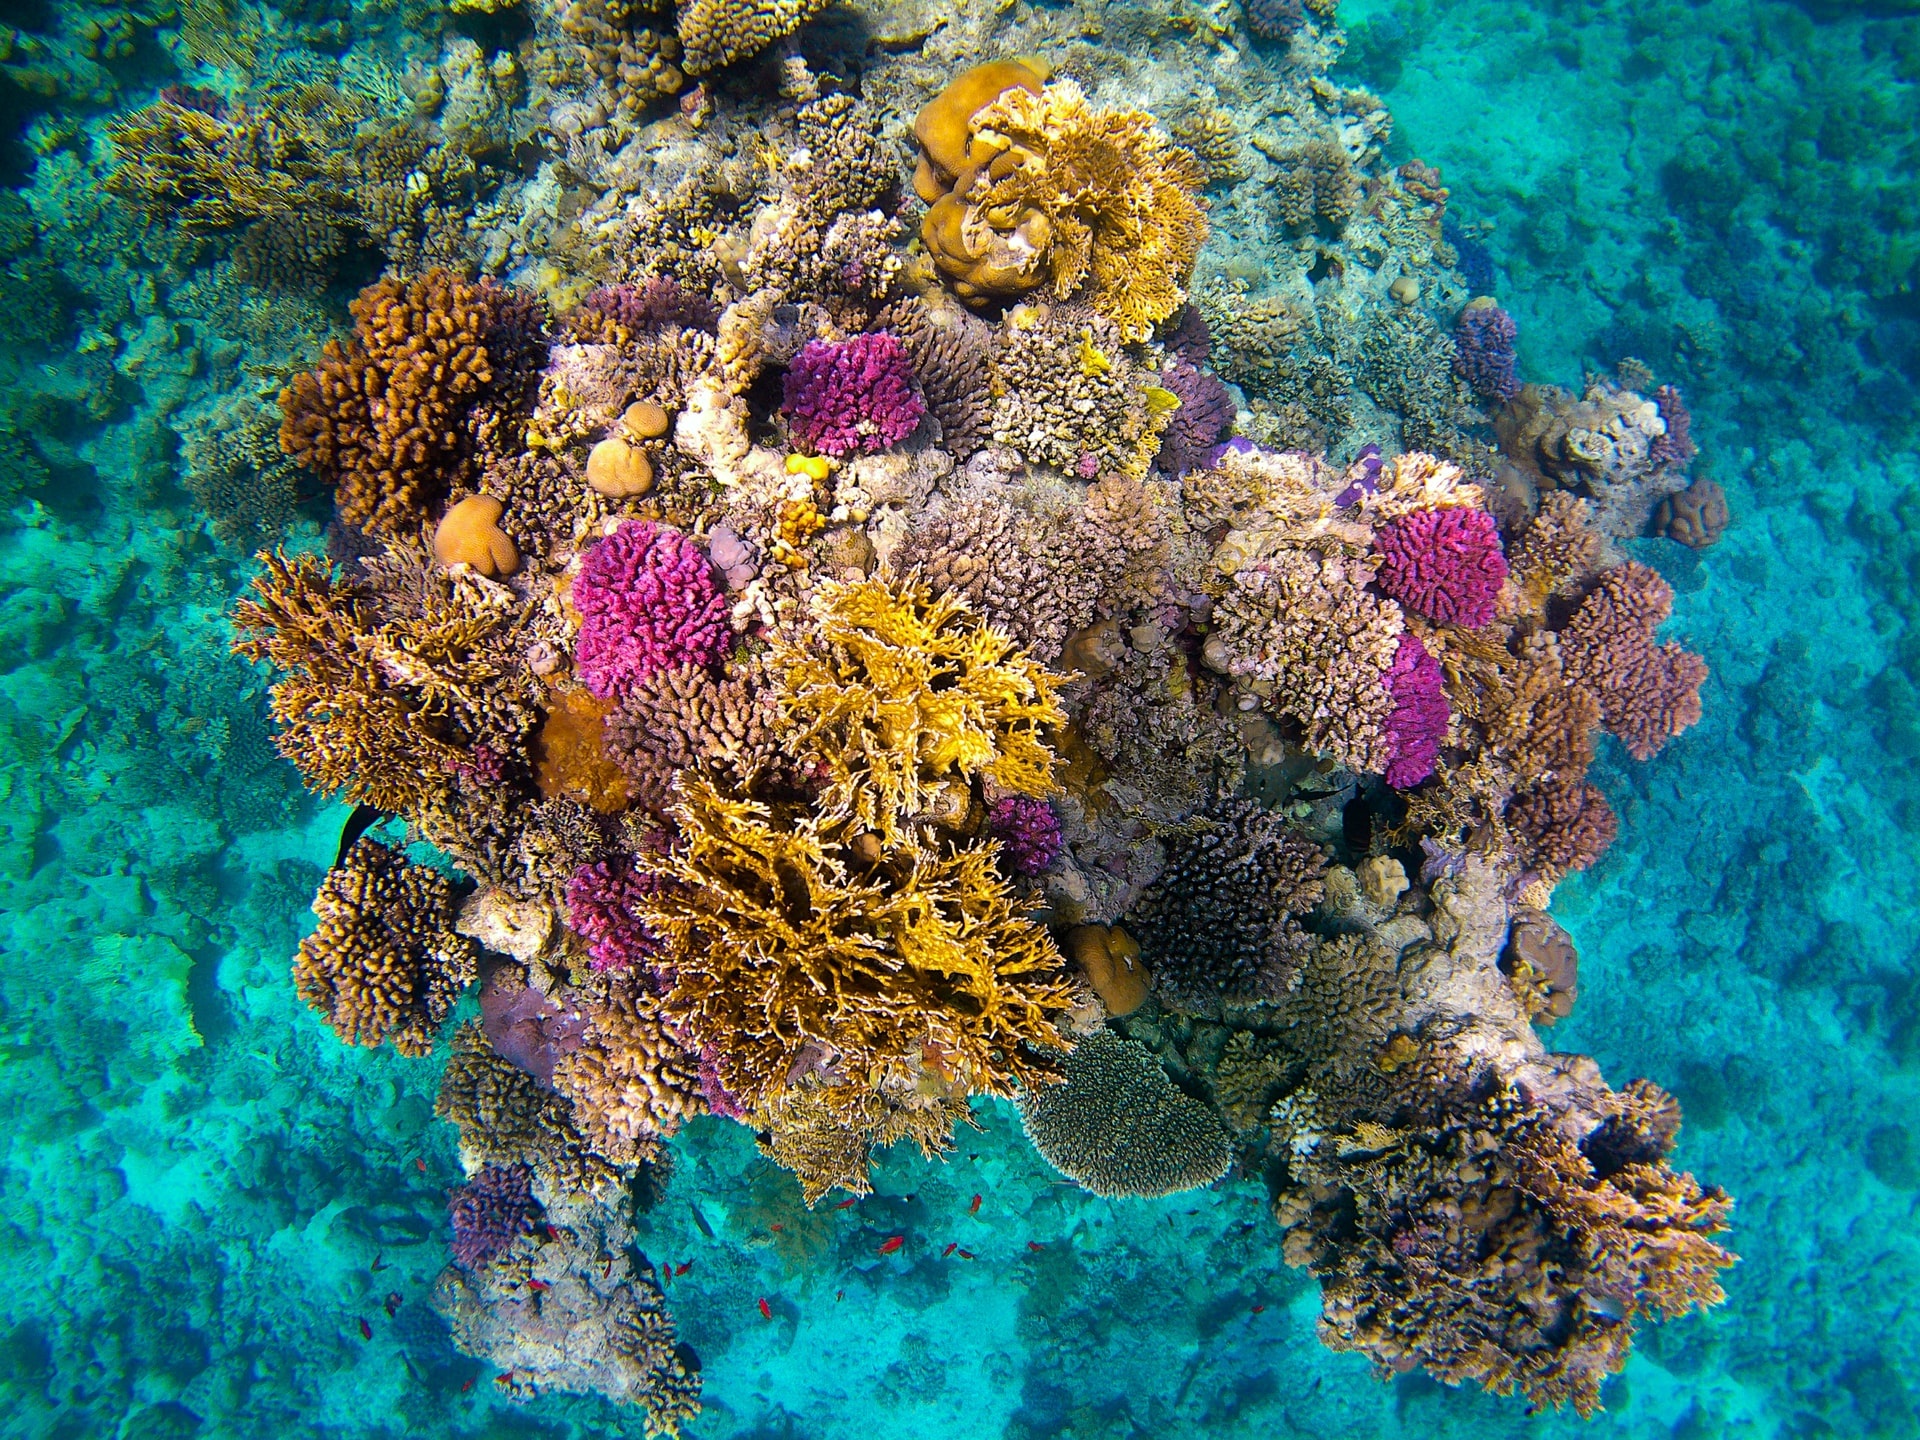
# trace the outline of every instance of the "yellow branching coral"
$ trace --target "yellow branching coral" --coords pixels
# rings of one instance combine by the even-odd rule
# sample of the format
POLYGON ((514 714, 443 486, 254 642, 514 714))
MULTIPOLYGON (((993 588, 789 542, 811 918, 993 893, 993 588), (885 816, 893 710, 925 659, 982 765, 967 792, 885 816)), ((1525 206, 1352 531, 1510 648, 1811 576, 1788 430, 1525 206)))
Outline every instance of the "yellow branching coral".
POLYGON ((211 231, 314 204, 334 209, 343 165, 329 153, 336 141, 321 128, 300 124, 296 113, 279 113, 271 103, 259 111, 239 106, 221 115, 164 99, 114 120, 108 131, 122 162, 107 180, 108 188, 138 205, 151 219, 176 221, 188 231, 211 231))
POLYGON ((689 0, 681 5, 677 25, 687 73, 701 76, 758 53, 774 41, 789 34, 824 8, 825 0, 689 0))
POLYGON ((971 302, 1025 293, 1045 284, 1063 301, 1085 286, 1088 302, 1131 340, 1142 340, 1186 302, 1185 285, 1207 230, 1201 191, 1208 180, 1203 166, 1159 131, 1151 115, 1138 111, 1093 111, 1077 84, 1062 79, 1037 92, 1014 83, 971 117, 971 143, 949 193, 932 205, 923 226, 923 241, 962 298, 971 302))
POLYGON ((937 597, 922 583, 873 581, 825 585, 816 597, 813 626, 776 642, 770 666, 781 679, 780 704, 794 741, 824 771, 826 810, 833 816, 849 816, 893 846, 916 817, 964 816, 971 799, 964 792, 973 777, 984 775, 1005 791, 1040 797, 1051 789, 1053 758, 1042 729, 1066 723, 1056 692, 1061 679, 1028 656, 1008 635, 980 620, 952 593, 937 597))
POLYGON ((851 845, 855 822, 806 813, 790 816, 721 793, 708 777, 688 773, 673 813, 684 841, 658 869, 666 884, 637 904, 637 918, 662 940, 661 967, 678 975, 666 1004, 691 1042, 713 1049, 726 1089, 750 1106, 811 1067, 829 1067, 856 1087, 914 1083, 927 1045, 935 1046, 959 1090, 1003 1094, 1049 1069, 1024 1047, 1060 1044, 1051 1019, 1070 1004, 1063 962, 1048 932, 1020 912, 988 846, 937 854, 914 849, 864 864, 851 845))
POLYGON ((498 647, 487 644, 515 621, 503 604, 463 604, 459 595, 407 618, 381 623, 361 589, 337 576, 324 556, 263 553, 252 596, 235 605, 233 650, 249 659, 266 661, 283 675, 271 688, 271 710, 279 727, 276 743, 316 790, 397 813, 416 813, 446 788, 450 771, 468 757, 458 741, 511 690, 498 647))
POLYGON ((312 905, 319 927, 300 944, 293 971, 298 993, 346 1042, 372 1047, 389 1040, 402 1055, 419 1056, 430 1053, 437 1030, 477 971, 475 942, 453 932, 453 890, 447 879, 432 869, 406 862, 399 851, 363 837, 326 876, 312 905))
POLYGON ((827 1086, 811 1080, 774 1091, 753 1111, 752 1125, 763 1134, 759 1149, 798 1179, 806 1205, 811 1206, 834 1187, 859 1195, 871 1193, 869 1162, 872 1151, 910 1137, 929 1160, 951 1150, 953 1126, 960 1122, 977 1125, 963 1096, 881 1093, 855 1086, 827 1086))

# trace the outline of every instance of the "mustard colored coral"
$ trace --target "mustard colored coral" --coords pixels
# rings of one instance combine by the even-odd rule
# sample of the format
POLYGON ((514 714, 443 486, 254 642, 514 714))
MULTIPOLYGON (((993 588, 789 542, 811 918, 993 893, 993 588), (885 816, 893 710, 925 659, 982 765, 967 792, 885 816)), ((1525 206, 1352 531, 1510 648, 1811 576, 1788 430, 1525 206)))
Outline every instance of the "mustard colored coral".
POLYGON ((677 24, 686 73, 701 76, 757 54, 775 41, 791 33, 823 9, 827 0, 693 0, 680 6, 677 24))

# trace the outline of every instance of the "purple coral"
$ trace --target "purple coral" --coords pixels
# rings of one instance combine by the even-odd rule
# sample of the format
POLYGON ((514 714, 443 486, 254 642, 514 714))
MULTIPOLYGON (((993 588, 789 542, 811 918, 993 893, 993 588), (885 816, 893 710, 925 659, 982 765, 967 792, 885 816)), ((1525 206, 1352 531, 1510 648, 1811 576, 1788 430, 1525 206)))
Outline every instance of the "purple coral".
POLYGON ((629 858, 580 866, 568 880, 565 893, 569 927, 589 942, 590 963, 595 970, 627 971, 637 966, 651 973, 646 964, 658 950, 658 940, 634 913, 639 902, 659 889, 660 881, 655 875, 638 869, 629 858))
POLYGON ((706 1045, 700 1051, 699 1075, 701 1092, 713 1114, 743 1122, 748 1118, 748 1110, 725 1085, 720 1074, 720 1053, 716 1046, 706 1045))
POLYGON ((574 1002, 574 993, 563 988, 549 995, 523 983, 519 969, 504 965, 492 973, 482 989, 479 1002, 483 1029, 497 1052, 544 1085, 550 1085, 553 1072, 560 1058, 578 1048, 586 1019, 574 1002))
POLYGON ((1678 389, 1671 385, 1661 385, 1654 397, 1666 431, 1649 446, 1649 458, 1656 467, 1685 468, 1697 455, 1697 447, 1690 437, 1691 415, 1678 389))
POLYGON ((1336 497, 1335 504, 1342 506, 1358 504, 1365 498, 1377 493, 1379 476, 1384 466, 1380 445, 1369 443, 1358 452, 1345 473, 1346 486, 1336 497))
POLYGON ((843 342, 809 341, 797 354, 785 374, 783 409, 793 440, 813 453, 842 458, 857 453, 878 453, 905 439, 917 427, 926 409, 915 387, 912 360, 903 343, 889 331, 858 334, 843 342))
POLYGON ((1482 299, 1470 303, 1458 318, 1455 333, 1454 371, 1483 399, 1501 402, 1511 401, 1522 389, 1516 373, 1515 341, 1518 332, 1510 315, 1491 301, 1482 299))
POLYGON ((1302 0, 1246 0, 1245 11, 1249 28, 1256 36, 1266 39, 1287 39, 1299 30, 1306 21, 1302 0))
POLYGON ((583 618, 576 649, 578 673, 587 690, 601 699, 625 695, 635 683, 654 672, 683 664, 709 666, 729 654, 732 638, 728 625, 728 599, 706 554, 681 532, 646 521, 628 521, 588 551, 572 590, 572 602, 583 618))
POLYGON ((1213 374, 1178 359, 1161 371, 1162 386, 1180 400, 1164 434, 1159 459, 1163 470, 1176 477, 1202 466, 1211 448, 1217 444, 1233 423, 1236 409, 1230 389, 1213 374))
POLYGON ((1408 789, 1431 776, 1450 721, 1450 711, 1443 693, 1441 667, 1416 637, 1404 634, 1399 637, 1393 663, 1381 679, 1395 703, 1385 725, 1392 754, 1386 772, 1387 782, 1396 789, 1408 789))
POLYGON ((1058 857, 1063 844, 1058 817, 1046 800, 1023 796, 1006 796, 995 802, 988 816, 988 831, 1001 842, 1003 859, 1015 875, 1031 878, 1047 871, 1058 857))
POLYGON ((451 1193, 449 1208, 453 1231, 452 1250, 457 1261, 470 1269, 481 1269, 510 1247, 516 1237, 533 1232, 539 1209, 531 1191, 531 1171, 526 1165, 518 1164, 507 1166, 489 1166, 479 1172, 470 1182, 451 1193))
POLYGON ((1497 596, 1509 573, 1495 522, 1488 513, 1467 506, 1413 511, 1383 525, 1375 532, 1374 545, 1381 557, 1379 584, 1397 601, 1431 620, 1475 629, 1494 620, 1497 596))
POLYGON ((601 317, 635 334, 657 332, 671 326, 712 331, 717 328, 718 312, 707 297, 690 293, 669 277, 650 277, 640 285, 622 284, 595 289, 582 303, 583 311, 601 317))

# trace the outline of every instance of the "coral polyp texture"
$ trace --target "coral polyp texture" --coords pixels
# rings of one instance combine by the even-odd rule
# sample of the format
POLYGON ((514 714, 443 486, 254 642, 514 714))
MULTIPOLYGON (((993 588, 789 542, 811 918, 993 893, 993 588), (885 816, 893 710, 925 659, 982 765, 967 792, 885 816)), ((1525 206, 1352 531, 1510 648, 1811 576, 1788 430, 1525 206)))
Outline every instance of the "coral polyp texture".
MULTIPOLYGON (((1008 1099, 1046 1163, 1116 1203, 1211 1185, 1268 1190, 1276 1254, 1321 1281, 1323 1339, 1376 1361, 1590 1412, 1637 1324, 1717 1303, 1728 1199, 1669 1166, 1678 1108, 1649 1083, 1614 1092, 1587 1058, 1547 1052, 1534 1030, 1573 1009, 1578 957, 1549 911, 1557 884, 1598 861, 1618 832, 1596 736, 1647 762, 1699 721, 1705 662, 1662 634, 1673 591, 1621 546, 1649 525, 1691 547, 1725 529, 1677 392, 1627 365, 1576 392, 1519 380, 1507 314, 1472 295, 1440 226, 1449 195, 1430 166, 1385 163, 1385 111, 1324 75, 1340 47, 1330 5, 1248 5, 1254 65, 1282 97, 1243 155, 1196 101, 1156 120, 1133 59, 1107 80, 1081 40, 1048 59, 992 59, 955 74, 904 53, 1006 55, 1028 8, 969 5, 955 37, 893 15, 847 64, 852 21, 813 3, 681 5, 677 46, 648 8, 581 3, 530 18, 543 121, 498 131, 497 146, 563 146, 566 180, 486 270, 543 293, 429 264, 397 265, 350 306, 353 325, 281 394, 286 453, 333 488, 329 551, 273 551, 234 614, 237 652, 268 667, 279 746, 315 790, 387 813, 415 851, 360 838, 322 882, 297 990, 346 1041, 424 1055, 476 978, 480 1020, 454 1028, 437 1109, 460 1130, 453 1256, 434 1293, 458 1346, 497 1368, 503 1394, 598 1391, 670 1432, 697 1411, 701 1376, 664 1309, 666 1274, 632 1248, 632 1206, 698 1189, 672 1162, 736 1121, 751 1130, 778 1220, 740 1225, 793 1258, 827 1246, 833 1191, 869 1195, 883 1151, 909 1138, 932 1160, 1008 1099), (1255 294, 1262 268, 1208 249, 1210 212, 1281 246, 1286 285, 1255 294)), ((249 117, 130 117, 123 185, 191 231, 283 206, 274 183, 214 207, 199 176, 239 172, 249 117)), ((490 124, 473 76, 460 103, 490 124)))

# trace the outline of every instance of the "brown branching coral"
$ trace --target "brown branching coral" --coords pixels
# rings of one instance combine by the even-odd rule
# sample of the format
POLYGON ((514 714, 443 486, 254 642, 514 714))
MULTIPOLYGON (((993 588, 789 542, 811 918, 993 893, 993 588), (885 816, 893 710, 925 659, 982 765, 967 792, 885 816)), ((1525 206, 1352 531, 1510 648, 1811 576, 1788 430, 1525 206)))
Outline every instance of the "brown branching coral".
POLYGON ((430 1053, 437 1032, 461 992, 475 977, 478 956, 472 941, 453 932, 453 891, 450 882, 436 870, 408 863, 400 852, 363 836, 327 875, 312 904, 319 928, 301 943, 293 970, 299 997, 323 1016, 344 1042, 372 1047, 389 1040, 402 1055, 419 1056, 430 1053))
POLYGON ((684 778, 674 814, 684 841, 659 868, 667 883, 641 904, 639 918, 662 942, 660 965, 678 974, 666 1004, 691 1041, 716 1050, 721 1081, 746 1104, 756 1103, 810 1065, 830 1064, 859 1088, 913 1078, 925 1045, 937 1046, 965 1093, 1006 1093, 1050 1068, 1026 1047, 1058 1044, 1052 1020, 1070 1004, 1061 957, 1047 932, 1019 912, 988 848, 902 853, 869 865, 851 844, 850 823, 802 814, 786 819, 762 804, 727 797, 704 776, 684 778))
POLYGON ((595 1151, 623 1166, 656 1157, 660 1137, 673 1135, 685 1117, 707 1112, 699 1081, 699 1056, 679 1043, 657 1000, 614 981, 603 998, 588 1007, 586 1024, 577 1048, 560 1059, 553 1072, 554 1089, 572 1103, 574 1123, 595 1151))
POLYGON ((977 1127, 964 1095, 952 1095, 923 1083, 910 1091, 894 1087, 882 1092, 856 1086, 828 1086, 813 1077, 769 1093, 753 1111, 752 1122, 764 1134, 760 1151, 793 1174, 800 1184, 806 1205, 812 1206, 831 1189, 839 1188, 857 1196, 871 1193, 869 1166, 871 1154, 902 1139, 913 1139, 927 1159, 937 1158, 952 1148, 952 1128, 960 1122, 977 1127))
POLYGON ((285 418, 280 437, 288 452, 334 486, 342 520, 377 534, 403 535, 424 521, 429 508, 465 477, 468 459, 462 423, 467 409, 494 377, 486 339, 494 318, 494 292, 437 269, 409 282, 383 278, 354 300, 355 336, 345 345, 331 341, 317 370, 297 376, 280 398, 285 418))
POLYGON ((976 618, 955 595, 935 597, 923 583, 826 584, 815 596, 813 625, 792 639, 778 638, 768 663, 779 679, 779 701, 793 744, 821 768, 827 814, 850 817, 890 846, 901 842, 911 821, 968 809, 967 784, 978 775, 1009 792, 1038 796, 1050 790, 1053 762, 1043 731, 1066 721, 1055 693, 1059 679, 1022 652, 1008 636, 976 618))
POLYGON ((986 443, 991 404, 989 371, 992 345, 992 328, 951 303, 935 306, 918 299, 897 303, 882 313, 878 327, 896 333, 908 350, 927 410, 941 426, 941 445, 962 461, 986 443))
POLYGON ((382 622, 367 590, 338 577, 323 558, 275 553, 260 556, 266 571, 254 580, 254 594, 234 607, 235 652, 282 672, 271 691, 271 708, 279 729, 275 742, 315 789, 398 813, 413 813, 445 789, 452 771, 468 761, 471 744, 499 733, 481 720, 504 700, 509 714, 517 713, 512 699, 524 684, 501 640, 513 630, 516 617, 500 593, 476 578, 422 613, 382 622))
POLYGON ((1698 722, 1702 714, 1699 690, 1707 675, 1706 662, 1673 642, 1654 643, 1653 633, 1671 614, 1672 590, 1658 573, 1633 561, 1605 572, 1558 637, 1568 681, 1585 687, 1597 697, 1605 727, 1620 738, 1635 759, 1647 760, 1671 738, 1698 722))
POLYGON ((1313 1091, 1299 1091, 1275 1108, 1276 1137, 1287 1151, 1290 1182, 1275 1201, 1291 1264, 1308 1266, 1323 1282, 1322 1338, 1330 1347, 1366 1352, 1385 1373, 1418 1362, 1449 1383, 1475 1379, 1496 1394, 1520 1390, 1536 1407, 1570 1404, 1584 1416, 1598 1408, 1601 1381, 1625 1363, 1637 1315, 1670 1318, 1724 1299, 1716 1274, 1734 1259, 1709 1237, 1724 1228, 1731 1202, 1663 1163, 1672 1139, 1671 1116, 1631 1088, 1614 1099, 1619 1114, 1577 1142, 1507 1081, 1458 1073, 1390 1123, 1327 1117, 1313 1091))
POLYGON ((745 794, 790 787, 800 778, 780 732, 778 703, 765 659, 758 655, 734 661, 722 679, 699 667, 681 666, 656 672, 638 681, 606 721, 608 751, 632 782, 636 798, 650 808, 663 811, 669 801, 672 776, 685 769, 702 768, 720 777, 732 788, 745 794))
POLYGON ((961 298, 971 303, 1027 293, 1045 284, 1062 301, 1085 289, 1087 302, 1129 341, 1149 338, 1155 325, 1177 313, 1207 226, 1201 192, 1208 174, 1190 153, 1170 144, 1144 111, 1092 111, 1078 85, 1062 79, 1036 92, 1010 77, 1007 88, 967 119, 969 141, 959 165, 927 148, 921 174, 933 189, 948 187, 928 211, 921 236, 961 298))
POLYGON ((1040 1153, 1054 1168, 1091 1192, 1106 1197, 1159 1197, 1208 1185, 1225 1173, 1232 1158, 1228 1134, 1209 1107, 1178 1090, 1146 1047, 1103 1030, 1084 1038, 1065 1059, 1063 1082, 1022 1091, 1019 1102, 1026 1134, 1040 1153))
POLYGON ((1285 996, 1295 976, 1300 955, 1311 943, 1298 921, 1321 901, 1325 863, 1320 847, 1287 826, 1282 818, 1247 799, 1228 799, 1215 803, 1205 815, 1208 828, 1169 840, 1166 870, 1126 917, 1127 931, 1138 940, 1158 994, 1172 1007, 1205 1011, 1222 1003, 1277 1002, 1285 996))
POLYGON ((534 1169, 542 1195, 556 1198, 611 1194, 623 1179, 621 1169, 590 1146, 575 1125, 570 1103, 495 1050, 478 1020, 457 1027, 435 1106, 435 1113, 458 1127, 462 1164, 471 1174, 491 1165, 526 1165, 534 1169))
POLYGON ((1617 818, 1599 788, 1576 778, 1572 780, 1553 779, 1515 796, 1506 809, 1504 818, 1524 859, 1534 866, 1562 874, 1584 870, 1600 859, 1616 836, 1617 818))
POLYGON ((1524 614, 1543 615, 1549 599, 1577 595, 1598 569, 1605 539, 1592 527, 1590 502, 1567 491, 1550 491, 1542 497, 1540 510, 1529 522, 1509 554, 1511 588, 1524 614))

